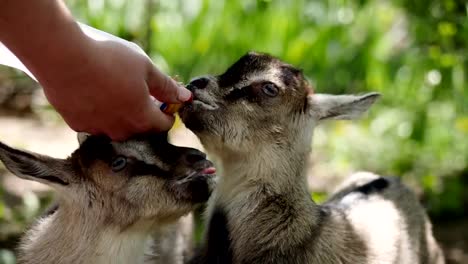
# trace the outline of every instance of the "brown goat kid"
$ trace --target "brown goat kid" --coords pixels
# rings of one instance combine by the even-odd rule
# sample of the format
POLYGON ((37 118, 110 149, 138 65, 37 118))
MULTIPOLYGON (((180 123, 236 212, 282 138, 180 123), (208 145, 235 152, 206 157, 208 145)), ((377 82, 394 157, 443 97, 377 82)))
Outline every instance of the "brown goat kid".
MULTIPOLYGON (((202 152, 189 148, 177 147, 168 143, 166 134, 138 135, 132 139, 122 143, 112 142, 106 137, 98 136, 83 137, 79 148, 67 159, 58 159, 18 150, 0 143, 0 159, 10 171, 19 177, 44 183, 54 188, 58 194, 58 207, 40 219, 22 238, 19 250, 19 263, 31 264, 44 263, 50 264, 125 263, 145 263, 145 250, 149 250, 151 235, 174 223, 182 216, 189 213, 197 204, 207 201, 214 183, 212 164, 202 152)), ((153 252, 152 258, 158 259, 153 255, 159 252, 153 252)))
POLYGON ((182 120, 200 139, 203 145, 218 167, 218 182, 207 209, 207 227, 204 246, 199 254, 193 258, 192 263, 261 263, 370 264, 390 264, 444 263, 443 256, 433 237, 430 223, 424 210, 413 193, 396 179, 365 173, 354 174, 329 201, 320 206, 311 200, 306 181, 306 162, 310 153, 313 128, 322 121, 328 119, 356 119, 369 108, 379 96, 376 92, 358 96, 313 94, 301 71, 269 55, 249 52, 221 75, 197 78, 187 86, 194 92, 194 101, 180 110, 182 120))

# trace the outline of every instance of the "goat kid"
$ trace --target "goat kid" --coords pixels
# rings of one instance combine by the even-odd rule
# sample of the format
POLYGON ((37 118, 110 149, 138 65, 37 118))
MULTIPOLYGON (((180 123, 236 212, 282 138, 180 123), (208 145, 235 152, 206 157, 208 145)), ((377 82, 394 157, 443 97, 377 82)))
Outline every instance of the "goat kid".
POLYGON ((242 57, 223 74, 216 76, 206 76, 195 79, 187 86, 194 94, 193 103, 183 107, 179 113, 186 126, 198 136, 207 152, 217 165, 219 178, 214 193, 210 198, 206 215, 207 223, 204 248, 193 258, 192 263, 310 263, 324 264, 347 263, 353 264, 382 263, 405 264, 426 263, 444 263, 443 256, 432 234, 431 225, 424 210, 413 193, 396 179, 378 176, 370 173, 357 173, 324 204, 320 206, 311 200, 306 181, 306 161, 311 149, 312 130, 317 124, 327 119, 354 119, 366 111, 379 96, 376 92, 359 96, 314 94, 300 70, 269 55, 251 52, 242 57))
POLYGON ((180 217, 189 213, 197 204, 207 201, 214 184, 214 169, 204 153, 190 148, 177 147, 168 143, 166 134, 156 134, 139 135, 125 142, 112 142, 108 137, 80 135, 81 146, 67 159, 58 159, 15 149, 0 143, 0 159, 12 173, 22 178, 47 184, 58 192, 58 207, 37 221, 25 234, 21 241, 19 249, 19 263, 31 264, 42 263, 54 264, 73 263, 113 263, 143 263, 151 235, 175 223, 180 217))

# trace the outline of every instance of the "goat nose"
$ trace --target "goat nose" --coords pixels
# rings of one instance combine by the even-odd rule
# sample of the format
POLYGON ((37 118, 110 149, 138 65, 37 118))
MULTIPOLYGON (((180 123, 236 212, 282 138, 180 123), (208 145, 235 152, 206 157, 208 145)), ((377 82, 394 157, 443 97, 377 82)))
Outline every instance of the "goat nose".
POLYGON ((198 89, 202 89, 206 87, 208 84, 209 83, 209 79, 205 77, 200 77, 190 82, 187 88, 190 90, 198 89))
POLYGON ((195 163, 206 159, 206 154, 197 150, 190 150, 185 154, 184 158, 186 163, 189 165, 195 164, 195 163))

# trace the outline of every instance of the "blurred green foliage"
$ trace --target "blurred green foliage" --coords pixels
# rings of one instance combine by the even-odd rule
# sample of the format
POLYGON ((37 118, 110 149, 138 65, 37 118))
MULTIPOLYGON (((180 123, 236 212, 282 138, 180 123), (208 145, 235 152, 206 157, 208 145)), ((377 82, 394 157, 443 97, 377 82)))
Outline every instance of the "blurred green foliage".
MULTIPOLYGON (((464 192, 468 179, 468 4, 461 0, 332 0, 328 1, 248 0, 229 1, 217 0, 67 0, 67 4, 79 21, 135 42, 142 46, 161 69, 186 81, 198 75, 220 73, 248 50, 267 52, 301 68, 313 84, 317 92, 336 93, 361 93, 367 91, 379 91, 383 96, 367 117, 358 122, 338 122, 326 124, 317 130, 314 146, 327 161, 339 170, 346 171, 357 169, 368 170, 387 175, 397 175, 421 189, 428 207, 433 217, 442 216, 446 218, 463 214, 463 208, 468 202, 468 195, 464 192)), ((25 211, 15 215, 0 202, 0 222, 12 217, 21 222, 29 213, 25 211)), ((322 201, 326 196, 321 193, 312 196, 322 201)))
POLYGON ((360 122, 360 127, 348 122, 330 124, 318 131, 315 146, 331 159, 332 164, 345 170, 366 169, 389 175, 398 175, 422 188, 432 214, 461 213, 468 199, 464 193, 468 171, 468 91, 467 86, 468 48, 468 6, 465 1, 443 0, 387 1, 341 0, 321 1, 251 0, 229 1, 199 0, 140 0, 134 1, 114 0, 72 1, 68 2, 76 17, 81 21, 138 43, 148 52, 156 64, 168 73, 180 76, 184 82, 195 76, 210 73, 220 73, 241 55, 250 50, 268 52, 303 69, 318 92, 337 93, 360 93, 366 91, 377 91, 383 94, 382 99, 371 112, 370 117, 360 122))

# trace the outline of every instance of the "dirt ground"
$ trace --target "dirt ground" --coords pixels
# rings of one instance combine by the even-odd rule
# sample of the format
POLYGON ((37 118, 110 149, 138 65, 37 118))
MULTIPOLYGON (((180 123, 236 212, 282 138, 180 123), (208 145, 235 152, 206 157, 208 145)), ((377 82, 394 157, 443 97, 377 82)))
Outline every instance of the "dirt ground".
MULTIPOLYGON (((59 122, 48 122, 35 118, 20 118, 9 116, 0 117, 0 140, 10 145, 52 156, 62 158, 70 154, 78 145, 76 138, 76 134, 63 124, 59 122)), ((468 219, 457 219, 457 220, 434 223, 434 231, 438 240, 442 244, 448 263, 459 264, 468 264, 468 219)), ((48 191, 48 188, 40 184, 28 181, 22 180, 9 174, 3 173, 0 177, 1 183, 7 193, 19 197, 26 192, 41 192, 48 191)), ((309 187, 314 191, 326 192, 330 190, 330 186, 335 185, 339 178, 331 172, 330 168, 314 166, 314 179, 309 187)), ((171 134, 171 139, 173 143, 177 145, 190 146, 202 149, 201 144, 192 133, 183 128, 175 130, 171 134)))

